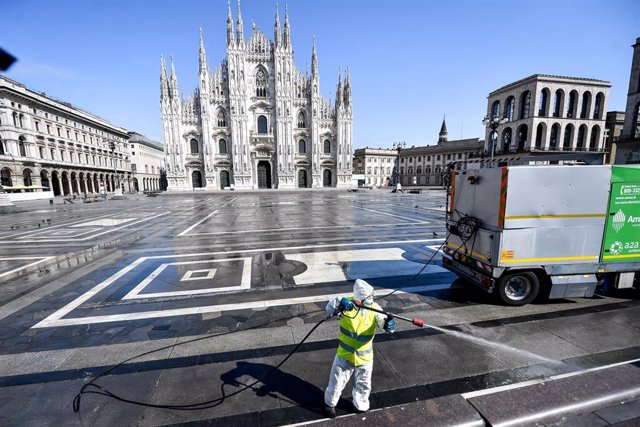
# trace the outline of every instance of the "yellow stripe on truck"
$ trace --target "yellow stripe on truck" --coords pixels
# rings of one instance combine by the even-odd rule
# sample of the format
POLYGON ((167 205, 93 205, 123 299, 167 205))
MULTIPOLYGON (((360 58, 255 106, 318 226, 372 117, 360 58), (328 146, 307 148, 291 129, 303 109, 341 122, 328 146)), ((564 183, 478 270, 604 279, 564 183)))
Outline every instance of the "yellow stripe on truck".
POLYGON ((603 259, 616 259, 629 258, 633 258, 640 257, 640 254, 624 254, 622 255, 605 255, 604 254, 603 259))
POLYGON ((596 256, 574 256, 570 257, 556 257, 534 258, 530 258, 510 259, 502 258, 501 261, 503 263, 512 263, 535 262, 558 261, 568 261, 591 260, 596 260, 599 258, 596 256))
POLYGON ((602 218, 606 217, 606 214, 560 214, 556 215, 534 215, 512 216, 508 216, 504 219, 509 220, 532 219, 541 219, 564 218, 591 218, 602 217, 602 218))

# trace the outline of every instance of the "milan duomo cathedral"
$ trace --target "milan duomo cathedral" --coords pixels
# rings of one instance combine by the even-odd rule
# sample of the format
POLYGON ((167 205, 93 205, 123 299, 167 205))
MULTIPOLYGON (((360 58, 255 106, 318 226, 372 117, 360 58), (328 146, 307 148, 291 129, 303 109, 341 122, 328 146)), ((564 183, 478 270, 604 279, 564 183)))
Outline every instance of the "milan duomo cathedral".
POLYGON ((276 4, 273 42, 253 25, 251 37, 245 40, 239 1, 235 32, 230 5, 228 5, 226 58, 215 71, 209 70, 201 30, 199 50, 199 87, 186 99, 178 92, 178 82, 172 59, 168 76, 164 59, 161 60, 161 111, 164 134, 165 160, 169 190, 179 191, 200 188, 207 190, 233 188, 237 189, 349 187, 351 182, 352 124, 352 105, 350 79, 348 69, 344 80, 340 71, 334 106, 320 95, 320 81, 315 39, 313 43, 310 74, 301 72, 294 63, 287 8, 282 29, 276 4))

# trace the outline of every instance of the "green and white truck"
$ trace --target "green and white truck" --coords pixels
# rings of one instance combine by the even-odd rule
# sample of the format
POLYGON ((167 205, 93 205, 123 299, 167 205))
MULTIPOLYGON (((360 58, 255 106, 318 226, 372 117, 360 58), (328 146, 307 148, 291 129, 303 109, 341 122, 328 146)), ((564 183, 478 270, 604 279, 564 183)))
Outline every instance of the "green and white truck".
POLYGON ((567 166, 551 165, 546 166, 507 166, 452 172, 447 224, 448 233, 444 248, 443 265, 459 276, 498 296, 507 305, 523 305, 532 301, 544 289, 550 298, 591 297, 599 281, 605 279, 618 288, 640 287, 640 166, 567 166))

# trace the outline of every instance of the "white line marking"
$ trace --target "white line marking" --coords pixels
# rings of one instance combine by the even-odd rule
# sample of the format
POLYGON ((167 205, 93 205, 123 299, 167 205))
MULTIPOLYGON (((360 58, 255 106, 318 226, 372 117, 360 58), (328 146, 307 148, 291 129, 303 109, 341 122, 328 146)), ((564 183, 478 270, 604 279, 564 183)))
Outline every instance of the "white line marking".
MULTIPOLYGON (((134 320, 198 314, 246 309, 265 309, 271 307, 327 301, 334 297, 350 296, 350 292, 336 294, 330 294, 261 301, 247 302, 243 302, 208 306, 163 310, 111 315, 91 316, 80 318, 61 319, 57 312, 32 327, 33 328, 40 328, 60 326, 67 326, 96 323, 101 323, 134 320)), ((436 290, 447 289, 451 286, 450 282, 445 284, 438 284, 403 288, 405 290, 395 292, 395 294, 415 293, 436 290)), ((390 292, 394 289, 382 288, 377 288, 375 292, 390 292)))
MULTIPOLYGON (((0 274, 0 278, 10 274, 26 268, 32 266, 39 264, 43 262, 54 258, 53 256, 49 256, 47 257, 40 257, 43 258, 39 260, 17 268, 0 274)), ((5 260, 9 260, 7 259, 0 259, 0 261, 5 260)), ((14 258, 17 259, 21 259, 19 258, 14 258)))
POLYGON ((106 234, 138 224, 144 222, 169 214, 171 212, 165 212, 138 221, 127 224, 120 227, 109 229, 99 233, 87 236, 87 237, 75 239, 54 239, 48 238, 36 239, 32 240, 0 241, 0 243, 14 244, 31 243, 61 242, 76 242, 85 241, 106 234))
POLYGON ((640 394, 640 386, 608 395, 558 407, 526 416, 509 420, 502 423, 492 424, 497 427, 507 427, 517 425, 529 425, 534 421, 548 418, 562 414, 574 413, 589 408, 598 408, 609 403, 617 403, 621 400, 640 394))
POLYGON ((35 239, 43 239, 47 240, 52 238, 55 236, 63 236, 67 238, 74 238, 95 232, 100 228, 92 228, 88 230, 78 230, 62 229, 52 231, 46 229, 41 232, 32 234, 28 236, 18 237, 18 239, 26 239, 30 238, 35 239), (78 233, 72 235, 70 233, 78 233), (80 233, 79 231, 84 231, 80 233), (46 235, 49 234, 49 236, 46 235))
POLYGON ((215 252, 209 252, 189 254, 163 255, 145 257, 147 259, 152 259, 175 258, 199 256, 206 256, 232 254, 268 252, 269 251, 283 251, 290 250, 311 249, 337 247, 360 246, 386 245, 412 243, 439 242, 445 241, 441 238, 436 239, 401 240, 393 241, 367 242, 324 244, 309 245, 303 246, 277 247, 240 250, 223 251, 215 252))
POLYGON ((208 280, 213 279, 218 269, 214 268, 213 269, 209 269, 191 270, 187 271, 180 280, 181 282, 185 281, 189 281, 208 280), (199 276, 193 277, 194 274, 199 273, 204 273, 207 272, 206 276, 199 276))
MULTIPOLYGON (((428 222, 419 223, 413 222, 407 223, 372 224, 352 225, 315 226, 311 227, 299 227, 263 229, 245 230, 214 232, 200 232, 192 235, 200 236, 203 235, 214 235, 237 234, 259 233, 266 232, 282 232, 302 230, 333 229, 343 228, 344 229, 364 228, 371 227, 387 227, 410 226, 423 226, 430 223, 428 222)), ((182 232, 181 234, 177 236, 182 236, 182 232)))
POLYGON ((201 224, 208 219, 218 212, 221 208, 225 207, 233 202, 239 198, 235 197, 221 206, 210 214, 205 217, 182 232, 176 236, 180 237, 184 236, 196 227, 201 224))
POLYGON ((562 374, 555 375, 545 379, 537 379, 520 382, 503 386, 500 386, 464 393, 460 395, 467 400, 472 398, 520 388, 528 386, 571 377, 602 370, 633 363, 639 362, 640 359, 634 359, 621 362, 596 367, 562 374))
POLYGON ((356 206, 354 206, 355 209, 359 209, 376 213, 381 215, 385 215, 398 218, 401 219, 415 222, 419 223, 423 223, 423 221, 414 218, 410 218, 397 215, 389 213, 379 211, 367 208, 360 207, 356 206))
POLYGON ((250 257, 238 258, 205 260, 171 263, 163 263, 153 272, 141 282, 132 290, 122 298, 123 300, 152 298, 163 297, 192 295, 250 289, 251 273, 251 263, 252 261, 250 257), (239 286, 232 286, 217 288, 210 288, 194 290, 150 293, 139 294, 147 286, 169 266, 178 265, 183 265, 198 264, 210 262, 216 262, 239 261, 243 261, 243 267, 241 283, 239 286))
MULTIPOLYGON (((138 258, 133 263, 119 271, 84 294, 67 304, 33 327, 41 327, 56 326, 58 321, 63 317, 98 293, 135 268, 145 261, 150 259, 179 258, 199 256, 208 256, 239 253, 249 253, 268 252, 278 250, 289 250, 322 248, 327 247, 361 246, 384 245, 410 243, 423 243, 437 241, 442 241, 445 239, 423 239, 421 240, 408 240, 398 241, 376 242, 333 244, 326 244, 320 245, 256 249, 202 253, 156 256, 138 258)), ((69 320, 83 320, 81 319, 66 319, 69 320)))
MULTIPOLYGON (((47 226, 47 229, 53 229, 62 227, 66 226, 70 226, 87 220, 85 219, 77 221, 73 221, 65 223, 52 226, 47 226)), ((13 233, 11 237, 15 237, 20 236, 27 234, 33 233, 37 233, 41 231, 41 229, 37 229, 39 230, 32 230, 20 233, 14 234, 13 233)), ((103 215, 100 215, 96 217, 94 217, 94 219, 103 218, 111 215, 113 214, 107 214, 103 215)))

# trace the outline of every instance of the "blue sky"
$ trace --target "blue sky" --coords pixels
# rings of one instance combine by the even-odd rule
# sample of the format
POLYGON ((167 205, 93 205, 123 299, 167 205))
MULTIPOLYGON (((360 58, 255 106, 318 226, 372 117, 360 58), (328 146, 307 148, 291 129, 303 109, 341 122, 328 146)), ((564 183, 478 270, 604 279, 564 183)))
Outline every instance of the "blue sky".
MULTIPOLYGON (((292 0, 288 2, 296 64, 304 71, 310 60, 313 34, 317 40, 322 95, 333 99, 340 65, 350 66, 354 107, 354 147, 390 147, 394 141, 404 140, 408 146, 436 144, 442 117, 446 114, 450 139, 484 137, 482 119, 486 110, 487 93, 505 84, 536 73, 605 79, 612 83, 609 111, 625 109, 633 44, 640 35, 640 0, 531 1, 467 0, 434 1, 420 0, 292 0)), ((161 141, 162 129, 159 111, 159 56, 173 54, 179 82, 187 95, 197 86, 198 58, 198 29, 202 26, 210 68, 216 68, 225 55, 227 0, 1 0, 0 46, 20 59, 5 75, 30 87, 66 101, 124 127, 161 141)), ((252 19, 268 36, 273 37, 275 1, 241 0, 246 37, 250 35, 252 19)), ((280 13, 284 19, 284 2, 280 1, 280 13)), ((231 5, 236 19, 235 0, 231 5)))

